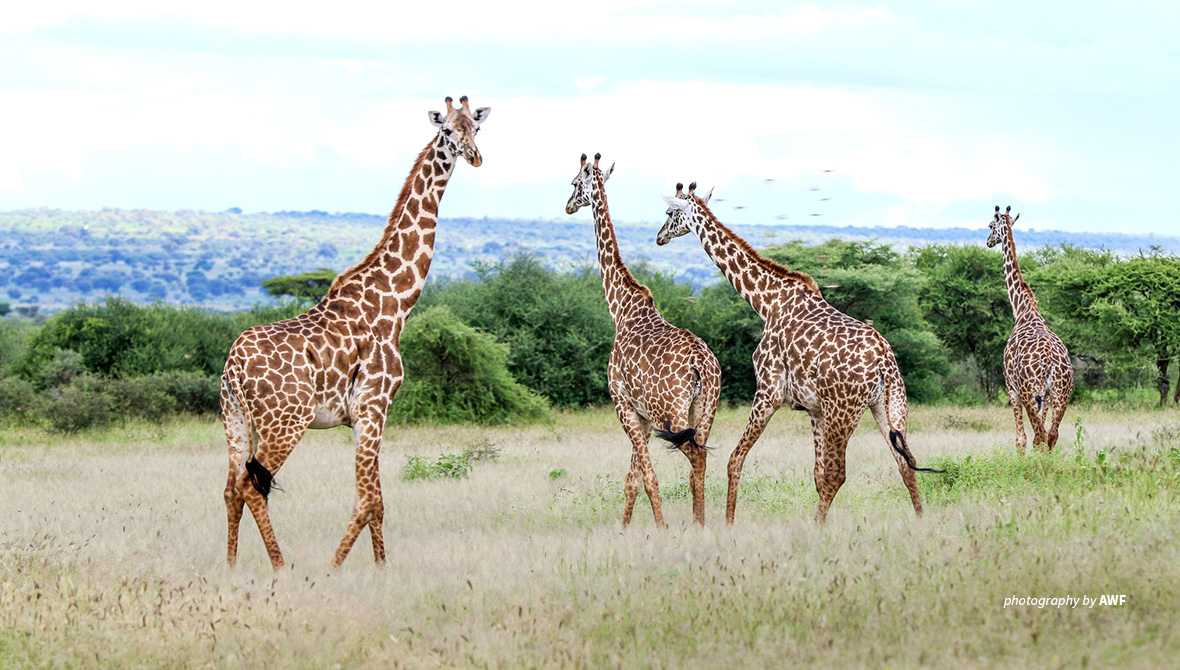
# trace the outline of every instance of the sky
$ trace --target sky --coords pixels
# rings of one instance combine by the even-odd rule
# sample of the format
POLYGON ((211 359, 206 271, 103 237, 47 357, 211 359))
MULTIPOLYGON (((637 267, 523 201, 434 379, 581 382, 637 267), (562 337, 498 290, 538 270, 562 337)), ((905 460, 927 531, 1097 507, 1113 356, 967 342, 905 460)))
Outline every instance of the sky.
POLYGON ((1180 3, 976 2, 826 3, 612 0, 592 2, 304 2, 110 0, 82 2, 42 0, 0 6, 0 211, 36 207, 278 211, 388 212, 417 153, 434 135, 426 112, 441 109, 446 95, 493 108, 479 135, 483 166, 459 165, 439 210, 442 217, 560 219, 583 151, 618 166, 606 188, 613 218, 621 222, 660 222, 676 181, 714 188, 713 209, 723 222, 932 227, 985 226, 996 203, 1022 213, 1021 224, 1035 229, 1180 234, 1172 200, 1180 179, 1180 3))

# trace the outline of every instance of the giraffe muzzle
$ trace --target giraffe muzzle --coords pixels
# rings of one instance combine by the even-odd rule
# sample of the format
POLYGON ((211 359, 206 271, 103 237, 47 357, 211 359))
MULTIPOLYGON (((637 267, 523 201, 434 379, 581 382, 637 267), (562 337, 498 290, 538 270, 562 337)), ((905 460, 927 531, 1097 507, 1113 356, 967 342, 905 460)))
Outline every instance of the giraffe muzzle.
POLYGON ((468 163, 474 167, 479 167, 482 163, 482 157, 478 150, 470 150, 465 151, 464 156, 468 163))

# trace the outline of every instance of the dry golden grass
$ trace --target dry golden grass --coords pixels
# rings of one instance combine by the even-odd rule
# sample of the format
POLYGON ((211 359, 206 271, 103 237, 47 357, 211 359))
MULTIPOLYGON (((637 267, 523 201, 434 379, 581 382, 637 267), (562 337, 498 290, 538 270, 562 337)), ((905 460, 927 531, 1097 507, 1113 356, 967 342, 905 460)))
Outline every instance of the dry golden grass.
POLYGON ((378 570, 364 535, 340 571, 328 567, 353 505, 352 451, 347 430, 311 432, 279 474, 271 514, 291 571, 274 576, 249 515, 244 521, 238 570, 225 571, 224 444, 217 422, 187 422, 65 439, 18 431, 0 437, 0 667, 559 667, 678 667, 825 665, 840 667, 1153 667, 1173 663, 1180 650, 1175 621, 1180 611, 1180 502, 1180 412, 1073 407, 1084 428, 1080 450, 1071 424, 1053 456, 1013 457, 1011 415, 1006 408, 915 408, 910 443, 920 462, 950 465, 950 474, 921 476, 928 514, 915 520, 886 444, 867 420, 849 446, 849 477, 822 529, 811 521, 815 500, 809 427, 803 414, 780 412, 748 459, 735 528, 724 527, 724 464, 745 422, 744 410, 722 410, 712 438, 706 529, 691 527, 684 458, 655 449, 670 530, 658 533, 642 495, 630 530, 621 531, 622 484, 630 447, 609 410, 560 415, 552 425, 519 429, 454 427, 390 429, 383 455, 389 565, 378 570), (498 461, 478 463, 467 480, 401 481, 404 456, 457 452, 486 438, 502 451, 498 461), (1127 593, 1126 606, 1071 610, 1002 607, 1006 596, 1093 596, 1127 593))

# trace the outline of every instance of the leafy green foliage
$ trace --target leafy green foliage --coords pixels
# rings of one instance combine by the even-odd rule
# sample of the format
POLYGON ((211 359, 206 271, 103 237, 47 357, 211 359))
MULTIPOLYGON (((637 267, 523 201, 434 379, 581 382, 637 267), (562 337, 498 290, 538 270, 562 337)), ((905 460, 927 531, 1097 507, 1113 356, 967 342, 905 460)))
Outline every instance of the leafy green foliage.
POLYGON ((1095 346, 1109 358, 1147 360, 1155 365, 1161 405, 1165 402, 1169 387, 1168 370, 1170 361, 1180 355, 1180 263, 1180 259, 1153 251, 1117 261, 1108 254, 1066 248, 1049 256, 1051 262, 1036 276, 1057 312, 1078 322, 1093 324, 1080 327, 1079 334, 1088 336, 1088 346, 1095 346))
POLYGON ((608 402, 606 372, 614 331, 598 275, 587 271, 570 274, 559 274, 543 267, 536 258, 522 255, 504 264, 477 267, 475 280, 432 284, 423 296, 419 306, 446 304, 465 322, 492 335, 501 342, 509 343, 508 368, 518 381, 546 397, 557 406, 572 407, 608 402))
POLYGON ((931 245, 912 250, 911 257, 914 267, 926 277, 919 294, 919 305, 932 331, 946 347, 955 361, 973 361, 982 395, 987 399, 994 399, 1003 384, 1003 352, 1014 323, 1004 278, 1002 254, 979 246, 931 245))
POLYGON ((147 375, 160 371, 180 371, 219 376, 232 342, 249 326, 290 316, 303 310, 290 303, 233 314, 219 314, 196 308, 177 307, 160 304, 138 305, 120 298, 109 298, 102 303, 81 304, 57 314, 43 325, 31 338, 15 369, 26 378, 36 380, 63 350, 77 352, 85 370, 95 374, 118 377, 147 375))
POLYGON ((547 404, 541 396, 516 381, 507 368, 508 346, 497 342, 493 337, 464 323, 447 306, 437 306, 418 312, 408 321, 401 338, 401 349, 405 371, 405 381, 390 407, 389 422, 400 424, 422 422, 496 424, 536 421, 546 416, 547 404))
POLYGON ((465 479, 470 475, 475 463, 496 460, 500 451, 487 441, 481 441, 466 448, 463 452, 456 454, 452 453, 442 454, 435 459, 416 455, 406 455, 407 461, 402 471, 402 478, 406 480, 465 479))

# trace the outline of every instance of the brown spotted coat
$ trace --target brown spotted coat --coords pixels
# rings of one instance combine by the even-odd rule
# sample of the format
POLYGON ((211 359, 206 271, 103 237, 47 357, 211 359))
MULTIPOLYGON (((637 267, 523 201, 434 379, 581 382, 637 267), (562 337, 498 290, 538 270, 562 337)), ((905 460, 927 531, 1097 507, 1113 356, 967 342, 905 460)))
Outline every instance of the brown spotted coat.
POLYGON ((616 330, 608 368, 608 387, 619 419, 632 444, 632 460, 625 482, 624 527, 629 524, 642 479, 657 525, 664 527, 657 477, 650 460, 648 445, 653 426, 657 428, 657 435, 682 452, 691 464, 690 486, 695 524, 704 525, 704 486, 707 441, 719 399, 720 369, 715 356, 701 339, 689 331, 669 324, 655 307, 650 290, 635 279, 621 260, 603 185, 612 172, 599 170, 599 154, 590 165, 583 153, 581 168, 572 183, 574 189, 565 209, 570 214, 587 205, 591 206, 595 222, 596 242, 605 295, 616 330))
POLYGON ((363 529, 369 527, 376 562, 386 559, 382 529, 384 507, 381 492, 378 459, 388 406, 404 377, 398 342, 406 319, 419 296, 431 265, 439 203, 459 156, 478 168, 482 160, 473 138, 490 109, 471 110, 464 96, 458 109, 446 98, 447 113, 431 112, 429 117, 440 130, 418 157, 402 189, 380 242, 365 259, 336 278, 325 297, 305 314, 283 321, 247 329, 232 346, 222 376, 221 406, 229 450, 229 472, 224 494, 228 518, 227 563, 236 563, 239 527, 244 506, 250 507, 275 570, 285 566, 268 513, 268 496, 272 480, 308 428, 352 427, 355 442, 357 497, 349 525, 332 561, 339 567, 363 529))
POLYGON ((906 441, 906 389, 889 343, 874 329, 827 304, 812 277, 784 267, 760 255, 748 243, 718 221, 706 204, 711 194, 696 196, 694 183, 686 193, 678 183, 676 197, 666 197, 669 217, 656 238, 659 245, 692 231, 697 235, 704 249, 733 286, 764 320, 764 332, 752 358, 757 384, 749 421, 730 459, 728 472, 727 523, 734 521, 740 477, 745 458, 775 412, 784 406, 810 415, 815 453, 814 478, 819 500, 815 518, 821 522, 826 518, 831 502, 846 479, 846 446, 866 408, 871 410, 881 432, 890 445, 916 514, 923 512, 915 477, 916 466, 906 441))

